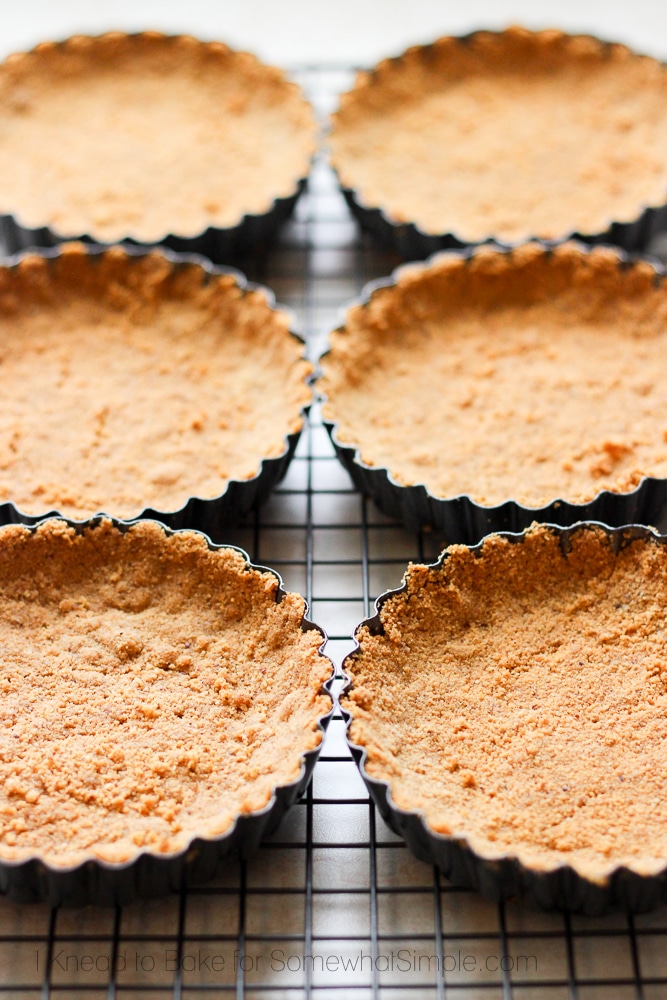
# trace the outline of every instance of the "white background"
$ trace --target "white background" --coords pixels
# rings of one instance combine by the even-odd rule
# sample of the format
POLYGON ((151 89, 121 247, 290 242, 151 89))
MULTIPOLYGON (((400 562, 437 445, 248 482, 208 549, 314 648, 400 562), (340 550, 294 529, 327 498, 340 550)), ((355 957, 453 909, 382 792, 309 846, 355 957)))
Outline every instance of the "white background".
POLYGON ((114 28, 129 30, 153 28, 224 40, 236 47, 248 48, 267 60, 283 65, 300 62, 342 61, 368 65, 384 55, 396 54, 411 43, 429 41, 441 34, 461 33, 481 27, 502 27, 514 22, 533 27, 559 26, 569 30, 592 32, 609 39, 625 41, 642 51, 667 58, 667 1, 659 0, 461 0, 294 0, 82 0, 0 0, 0 55, 30 47, 42 39, 58 39, 77 32, 92 33, 114 28))

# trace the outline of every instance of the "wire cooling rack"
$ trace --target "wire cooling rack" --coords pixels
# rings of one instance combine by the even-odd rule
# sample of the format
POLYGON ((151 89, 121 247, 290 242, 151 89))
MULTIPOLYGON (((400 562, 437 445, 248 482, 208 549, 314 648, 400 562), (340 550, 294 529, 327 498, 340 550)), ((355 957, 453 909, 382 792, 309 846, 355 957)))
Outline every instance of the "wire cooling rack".
MULTIPOLYGON (((416 860, 377 815, 345 745, 342 718, 333 719, 309 790, 251 862, 230 861, 216 881, 170 898, 116 909, 57 910, 0 903, 0 995, 13 998, 166 998, 223 997, 292 1000, 307 998, 478 1000, 656 1000, 667 997, 667 909, 634 919, 619 915, 596 920, 541 913, 513 903, 498 906, 448 884, 435 870, 416 860)), ((278 568, 287 586, 307 596, 313 617, 331 635, 328 651, 338 664, 353 645, 349 637, 381 591, 398 585, 408 560, 434 560, 444 540, 427 533, 414 537, 384 517, 356 492, 334 456, 315 409, 287 477, 270 502, 244 526, 221 540, 243 545, 255 561, 278 568)), ((306 193, 278 249, 250 273, 275 289, 279 300, 293 309, 315 357, 323 346, 323 332, 335 324, 339 307, 371 279, 388 273, 397 262, 361 240, 324 163, 317 163, 306 193)), ((311 67, 295 74, 323 114, 352 77, 350 69, 311 67)))

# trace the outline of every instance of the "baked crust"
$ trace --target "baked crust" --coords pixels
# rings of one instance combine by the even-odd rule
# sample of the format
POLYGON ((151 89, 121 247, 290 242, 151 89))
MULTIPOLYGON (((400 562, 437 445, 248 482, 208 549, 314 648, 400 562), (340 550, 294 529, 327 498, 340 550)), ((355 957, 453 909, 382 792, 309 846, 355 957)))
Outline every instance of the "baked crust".
POLYGON ((570 242, 550 251, 532 243, 508 253, 483 247, 471 257, 444 254, 423 266, 408 266, 397 271, 395 282, 348 311, 345 324, 331 335, 331 352, 322 359, 325 419, 335 422, 338 442, 355 447, 365 465, 386 469, 399 485, 423 484, 438 499, 467 495, 481 505, 496 505, 512 499, 528 507, 540 507, 557 499, 586 503, 605 490, 627 494, 645 477, 667 478, 667 429, 661 401, 667 393, 667 288, 650 263, 641 261, 625 266, 616 251, 601 248, 590 251, 570 242))
POLYGON ((143 849, 165 855, 183 850, 194 837, 218 837, 231 828, 238 816, 265 808, 277 787, 299 778, 303 755, 321 742, 320 720, 329 711, 330 699, 320 688, 331 673, 331 663, 317 652, 323 640, 319 630, 303 631, 304 600, 290 593, 277 602, 278 580, 273 574, 250 568, 238 549, 209 550, 205 536, 185 531, 169 537, 156 522, 139 522, 123 533, 107 520, 78 533, 62 521, 50 520, 33 530, 13 525, 0 531, 0 616, 4 641, 0 653, 0 859, 13 862, 36 854, 51 866, 71 866, 90 858, 113 862, 129 862, 143 849))
POLYGON ((100 242, 117 242, 129 237, 144 243, 161 243, 169 233, 192 238, 210 227, 227 228, 238 225, 246 214, 268 213, 275 199, 294 195, 315 150, 317 129, 313 113, 297 87, 277 68, 264 65, 248 53, 234 51, 219 42, 201 42, 189 36, 166 37, 154 31, 131 35, 115 32, 96 37, 75 36, 62 43, 43 43, 30 52, 11 55, 0 67, 0 171, 3 178, 0 211, 14 215, 24 227, 48 227, 65 237, 88 235, 100 242))
POLYGON ((515 244, 529 238, 564 239, 575 234, 593 235, 607 231, 612 223, 636 220, 647 206, 662 206, 667 200, 667 70, 657 60, 637 55, 624 46, 552 30, 533 33, 516 27, 500 33, 480 32, 463 39, 445 37, 428 46, 410 48, 399 58, 383 60, 371 73, 362 73, 333 116, 329 143, 332 161, 343 187, 352 189, 361 205, 380 208, 391 223, 414 223, 423 234, 451 234, 464 244, 494 239, 515 244))
POLYGON ((378 612, 382 628, 362 626, 355 635, 361 647, 344 664, 354 686, 341 704, 352 716, 349 739, 366 750, 365 772, 388 783, 392 800, 400 810, 420 810, 430 830, 467 843, 481 859, 512 857, 529 868, 545 872, 567 864, 587 880, 603 883, 621 865, 643 876, 659 873, 667 863, 667 806, 664 793, 667 764, 667 676, 664 663, 664 608, 667 597, 667 548, 654 538, 635 540, 616 553, 607 532, 590 525, 572 534, 566 553, 557 534, 545 526, 533 526, 521 541, 490 535, 476 550, 452 545, 437 567, 411 565, 405 577, 405 590, 390 596, 378 612))
POLYGON ((313 367, 301 357, 304 345, 290 334, 287 315, 270 307, 262 290, 245 291, 232 274, 212 275, 199 264, 175 264, 159 252, 133 257, 116 248, 95 256, 74 243, 53 259, 28 254, 15 266, 0 269, 0 381, 3 403, 0 413, 0 501, 11 501, 25 513, 39 515, 54 510, 80 520, 101 511, 130 519, 147 507, 162 511, 179 510, 190 497, 214 498, 223 494, 230 481, 250 479, 259 473, 262 461, 285 453, 286 436, 301 429, 304 409, 312 395, 306 381, 313 367))

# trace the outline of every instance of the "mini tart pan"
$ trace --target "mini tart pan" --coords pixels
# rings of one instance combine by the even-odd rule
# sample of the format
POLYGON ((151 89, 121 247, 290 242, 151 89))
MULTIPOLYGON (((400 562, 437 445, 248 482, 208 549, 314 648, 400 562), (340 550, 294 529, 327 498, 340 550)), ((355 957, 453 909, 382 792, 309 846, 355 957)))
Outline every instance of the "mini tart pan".
MULTIPOLYGON (((475 544, 486 534, 497 531, 521 532, 536 520, 566 526, 581 520, 598 521, 614 526, 637 523, 653 525, 660 530, 667 528, 667 478, 635 475, 636 487, 626 486, 624 492, 603 488, 580 502, 560 496, 533 506, 515 499, 484 503, 465 493, 439 496, 422 483, 401 481, 381 461, 373 464, 366 445, 366 460, 362 455, 362 445, 356 441, 350 418, 342 432, 343 411, 337 412, 330 375, 336 365, 356 357, 358 330, 373 324, 377 338, 377 361, 369 356, 358 361, 357 368, 364 373, 382 365, 382 338, 390 327, 400 290, 403 304, 413 315, 413 330, 419 330, 425 316, 419 300, 420 289, 439 273, 447 280, 450 274, 486 270, 493 285, 479 293, 485 296, 480 323, 489 325, 484 317, 495 308, 494 296, 502 292, 503 282, 514 288, 523 271, 553 262, 573 272, 565 280, 576 297, 579 286, 578 268, 588 268, 610 290, 618 277, 625 296, 619 310, 636 298, 642 306, 637 320, 638 328, 667 300, 664 271, 658 260, 632 257, 614 247, 593 247, 573 241, 554 247, 537 240, 517 248, 494 246, 442 252, 423 262, 401 265, 389 278, 370 283, 346 309, 344 322, 331 334, 333 344, 320 360, 322 373, 316 386, 323 404, 323 419, 337 455, 359 490, 371 498, 385 514, 402 522, 410 532, 429 526, 440 532, 447 543, 475 544)), ((461 436, 454 424, 441 434, 438 456, 440 467, 447 468, 449 437, 461 436)), ((443 298, 442 313, 476 305, 473 297, 452 305, 443 298)), ((513 492, 521 490, 521 464, 518 460, 513 492)), ((399 413, 407 404, 397 395, 393 412, 399 413)), ((410 443, 418 442, 425 431, 415 428, 410 443)), ((661 438, 663 430, 656 407, 656 434, 661 438)), ((365 348, 374 356, 376 349, 368 339, 365 348)), ((612 441, 608 449, 612 463, 616 457, 612 441)), ((364 424, 368 427, 369 407, 365 404, 364 424)), ((448 387, 455 387, 457 377, 453 375, 448 387)), ((624 363, 619 365, 619 375, 624 376, 624 363)), ((428 400, 424 397, 424 410, 428 411, 428 400)), ((470 493, 478 484, 470 482, 470 493)), ((415 385, 418 400, 421 388, 415 385)), ((564 398, 562 413, 568 407, 564 398)))
POLYGON ((317 143, 318 127, 312 109, 297 87, 280 69, 263 64, 252 54, 233 50, 223 43, 149 31, 133 34, 111 32, 95 37, 77 35, 60 42, 43 42, 29 52, 12 54, 0 66, 0 122, 8 136, 17 131, 19 174, 10 181, 7 163, 0 210, 0 233, 8 253, 75 240, 108 245, 122 242, 145 246, 165 245, 177 252, 201 253, 216 263, 230 263, 265 250, 289 216, 303 190, 317 143), (256 195, 251 189, 258 164, 267 174, 256 195), (45 122, 40 132, 30 123, 46 103, 45 122), (95 189, 96 169, 109 171, 109 177, 95 189), (50 194, 45 200, 42 178, 46 172, 51 179, 50 194), (35 206, 30 199, 30 185, 39 192, 40 204, 35 206), (255 116, 256 125, 243 118, 246 112, 255 116), (67 186, 74 184, 74 197, 67 197, 67 186), (70 107, 77 107, 80 118, 73 118, 70 107), (238 152, 228 155, 236 140, 238 152))
MULTIPOLYGON (((625 46, 584 35, 569 35, 556 30, 533 32, 515 26, 501 32, 479 31, 460 37, 443 37, 428 45, 414 47, 359 74, 355 86, 343 96, 330 124, 329 146, 331 161, 350 209, 359 222, 382 246, 407 260, 423 259, 441 249, 454 249, 491 242, 512 247, 534 238, 556 243, 572 238, 591 243, 612 243, 632 252, 644 251, 656 235, 667 227, 667 149, 638 150, 632 142, 637 116, 636 103, 644 85, 653 89, 657 102, 647 113, 650 124, 656 107, 664 104, 667 70, 659 61, 635 53, 625 46), (436 93, 438 79, 450 77, 457 95, 468 74, 478 74, 489 62, 502 76, 507 72, 531 73, 531 65, 548 74, 571 56, 576 60, 562 104, 573 108, 580 132, 578 144, 565 136, 564 157, 556 179, 549 164, 557 165, 559 150, 554 147, 553 122, 559 120, 558 109, 536 95, 546 129, 527 136, 524 102, 528 83, 511 91, 521 113, 515 138, 509 123, 499 132, 499 92, 471 93, 469 103, 462 101, 456 110, 425 107, 422 124, 414 111, 405 125, 405 155, 378 169, 378 189, 382 171, 407 191, 419 189, 430 149, 447 150, 454 187, 450 199, 457 210, 471 203, 469 195, 455 187, 462 178, 479 175, 478 195, 480 220, 503 205, 503 215, 508 214, 508 190, 518 177, 525 191, 534 177, 536 204, 555 199, 564 179, 576 172, 575 191, 605 170, 595 157, 600 138, 600 122, 617 115, 617 135, 610 135, 608 154, 612 193, 595 223, 587 224, 563 213, 563 224, 546 221, 525 229, 527 214, 525 205, 514 210, 507 233, 502 226, 470 226, 467 220, 446 226, 416 221, 408 207, 391 206, 369 181, 361 182, 355 157, 373 147, 371 135, 356 139, 354 129, 368 116, 371 128, 377 128, 386 99, 393 111, 406 97, 413 102, 420 93, 436 93), (619 76, 630 65, 637 79, 621 94, 597 92, 587 118, 581 108, 582 82, 589 66, 616 67, 619 76), (615 215, 614 198, 623 182, 617 175, 619 170, 630 180, 644 165, 648 172, 650 195, 625 200, 615 215), (486 115, 490 115, 489 150, 468 145, 471 136, 476 137, 486 115), (485 168, 501 159, 505 173, 498 173, 494 192, 485 180, 485 168), (423 154, 414 151, 415 139, 425 142, 423 154), (510 146, 515 161, 505 156, 510 146), (650 184, 650 175, 661 178, 650 184)), ((429 208, 445 188, 444 176, 428 202, 429 208)), ((395 142, 402 126, 389 122, 388 133, 395 142)))
MULTIPOLYGON (((262 215, 245 215, 237 226, 225 229, 209 227, 199 235, 192 237, 183 237, 169 233, 158 242, 150 244, 138 242, 130 237, 123 238, 122 244, 129 249, 133 247, 163 246, 181 254, 193 254, 202 256, 219 265, 238 263, 241 267, 252 256, 263 253, 270 247, 282 225, 288 221, 306 182, 305 178, 298 182, 295 193, 288 198, 276 199, 268 212, 262 215)), ((100 244, 88 234, 74 235, 63 235, 48 227, 31 227, 21 224, 13 214, 0 215, 0 239, 7 253, 13 255, 25 250, 37 248, 50 248, 75 240, 96 246, 100 244)))
MULTIPOLYGON (((123 449, 137 431, 130 414, 125 428, 119 415, 138 405, 146 437, 143 456, 134 473, 117 459, 127 500, 126 510, 107 502, 109 488, 101 484, 109 474, 87 484, 99 497, 97 509, 85 510, 78 483, 53 478, 55 494, 63 491, 67 502, 47 501, 39 490, 29 505, 12 494, 12 463, 21 453, 21 440, 31 442, 30 432, 13 431, 8 416, 8 393, 4 393, 5 428, 0 440, 3 449, 7 499, 0 504, 0 524, 15 523, 33 524, 47 516, 63 516, 80 521, 102 512, 125 519, 154 518, 174 529, 195 528, 215 537, 265 500, 286 472, 295 451, 312 397, 312 366, 304 357, 305 341, 290 329, 291 315, 276 305, 272 291, 249 281, 237 270, 216 266, 198 255, 128 246, 110 248, 77 243, 15 255, 0 266, 0 321, 10 322, 17 309, 17 294, 29 290, 32 304, 22 334, 35 358, 26 371, 33 376, 44 371, 44 385, 29 398, 19 398, 20 411, 30 418, 43 392, 47 405, 60 388, 61 397, 51 416, 32 426, 33 447, 41 447, 43 460, 57 457, 56 466, 71 469, 61 453, 68 443, 61 419, 65 403, 81 420, 81 434, 92 440, 91 449, 104 448, 109 423, 115 420, 116 446, 123 449), (183 420, 194 426, 208 418, 196 408, 206 406, 204 396, 184 402, 179 388, 172 387, 171 399, 160 397, 161 367, 170 366, 179 374, 174 352, 182 351, 182 363, 207 383, 210 360, 226 346, 218 340, 206 356, 207 329, 225 332, 244 322, 247 327, 245 348, 239 336, 238 350, 251 351, 250 340, 267 336, 266 351, 292 388, 293 399, 276 401, 275 421, 283 419, 286 432, 280 448, 273 445, 267 457, 258 456, 255 474, 220 477, 220 493, 212 486, 208 496, 197 495, 197 479, 202 473, 202 454, 197 448, 200 437, 188 427, 190 447, 174 439, 166 450, 160 442, 160 414, 170 418, 175 407, 183 406, 183 420), (129 341, 116 331, 118 354, 108 351, 104 363, 89 355, 87 333, 78 355, 109 370, 106 400, 103 380, 93 374, 100 396, 78 403, 76 379, 71 379, 72 360, 56 356, 66 337, 51 347, 51 363, 45 368, 43 350, 25 333, 33 317, 55 300, 59 309, 66 297, 72 310, 86 304, 86 296, 127 318, 131 334, 129 341), (162 478, 168 486, 178 447, 179 475, 188 479, 178 506, 147 502, 132 478, 160 453, 165 467, 158 471, 154 496, 159 494, 162 478), (124 367, 126 345, 131 345, 128 366, 147 351, 154 355, 141 376, 141 390, 122 394, 131 377, 124 367), (162 319, 164 348, 155 340, 143 343, 142 319, 153 310, 167 310, 162 319), (197 294, 210 296, 189 320, 178 317, 179 310, 197 306, 197 294), (252 312, 247 320, 237 318, 244 302, 252 312), (67 287, 67 295, 53 295, 58 281, 67 287), (70 381, 69 389, 57 384, 61 376, 70 381), (157 445, 151 445, 151 434, 156 433, 157 445), (147 402, 149 390, 154 393, 152 404, 147 402), (166 327, 172 330, 169 348, 166 327)), ((260 386, 261 372, 255 377, 250 358, 246 381, 252 400, 239 399, 230 420, 236 420, 243 409, 255 421, 253 406, 266 409, 267 383, 260 386)), ((105 313, 91 317, 89 339, 103 346, 105 313)), ((49 476, 26 446, 31 477, 49 476)), ((219 392, 209 403, 222 406, 225 393, 219 392)), ((248 434, 248 416, 238 426, 248 434)), ((14 382, 20 386, 26 377, 19 372, 14 382)), ((264 429, 275 419, 264 414, 264 429)), ((209 468, 218 455, 215 449, 209 456, 209 468)), ((87 321, 76 320, 85 333, 87 321)), ((240 367, 233 381, 240 384, 240 367)), ((181 427, 172 421, 173 434, 181 427)), ((9 355, 7 343, 0 350, 9 355)), ((224 430, 216 431, 222 442, 224 430)))
MULTIPOLYGON (((39 851, 13 860, 7 859, 7 848, 0 852, 0 894, 16 902, 45 902, 53 906, 124 905, 136 899, 164 895, 213 878, 223 863, 233 865, 255 853, 261 840, 277 828, 285 813, 305 791, 321 749, 323 735, 333 712, 331 689, 334 677, 334 666, 322 652, 327 637, 322 629, 307 618, 307 605, 299 622, 295 617, 288 623, 296 631, 318 633, 322 640, 315 655, 331 668, 331 674, 320 687, 319 696, 326 710, 316 717, 316 730, 323 734, 318 745, 300 754, 300 772, 293 781, 276 785, 266 805, 240 811, 232 824, 221 834, 202 833, 191 837, 185 845, 173 850, 145 847, 137 848, 133 857, 120 861, 111 861, 92 853, 82 860, 58 863, 39 851)), ((244 573, 264 575, 267 593, 275 587, 275 603, 280 604, 288 596, 278 574, 272 570, 253 565, 245 552, 237 547, 216 545, 200 532, 176 532, 155 522, 133 522, 97 517, 84 523, 50 519, 24 529, 30 536, 48 528, 66 536, 71 529, 77 536, 117 531, 124 535, 135 530, 143 536, 156 530, 164 534, 165 543, 201 539, 210 552, 234 553, 245 561, 244 573), (269 586, 268 576, 276 582, 269 586)), ((10 542, 10 535, 21 528, 0 527, 0 550, 10 542)), ((297 708, 294 698, 290 693, 288 714, 297 708)), ((121 606, 128 595, 118 593, 121 606)))
MULTIPOLYGON (((667 860, 652 858, 643 865, 641 858, 633 867, 617 866, 591 875, 581 870, 584 865, 559 864, 534 857, 521 860, 513 850, 493 849, 471 828, 458 827, 446 834, 435 830, 422 810, 397 806, 392 794, 392 780, 368 774, 369 761, 398 776, 402 772, 392 765, 393 754, 403 754, 399 727, 392 728, 390 738, 375 735, 369 728, 362 746, 350 735, 354 719, 372 720, 372 706, 377 702, 386 710, 390 697, 386 686, 380 697, 368 689, 358 677, 357 661, 374 637, 385 637, 398 659, 404 641, 390 610, 392 602, 404 600, 408 590, 416 611, 431 598, 425 579, 445 576, 449 580, 448 560, 454 560, 464 547, 455 545, 445 550, 434 565, 409 567, 401 587, 377 598, 375 615, 361 623, 355 633, 358 648, 347 656, 342 666, 348 680, 340 696, 349 748, 382 818, 420 860, 437 866, 453 884, 473 889, 494 901, 519 896, 541 909, 573 911, 594 917, 615 909, 643 913, 667 901, 667 860), (411 575, 422 574, 422 583, 411 584, 411 575)), ((647 546, 649 550, 665 550, 667 538, 645 527, 633 525, 617 529, 593 523, 582 523, 566 528, 554 525, 533 525, 532 532, 553 534, 565 558, 587 533, 594 531, 603 535, 614 560, 630 545, 647 546)), ((520 549, 532 531, 519 534, 503 533, 489 536, 477 545, 465 548, 481 560, 487 547, 509 544, 520 549)), ((467 727, 463 715, 449 732, 452 747, 462 759, 466 753, 454 734, 467 727)), ((469 601, 473 619, 484 612, 475 595, 469 601)), ((516 575, 509 571, 507 597, 511 601, 516 575)), ((424 765, 417 768, 419 774, 429 773, 425 756, 424 765)), ((443 733, 442 719, 431 732, 443 733)), ((458 593, 455 583, 448 587, 450 593, 458 593)), ((409 664, 409 647, 403 665, 409 664)), ((632 801, 632 785, 626 791, 632 801)), ((440 812, 441 824, 447 814, 440 812)), ((409 641, 417 641, 413 632, 409 641)))

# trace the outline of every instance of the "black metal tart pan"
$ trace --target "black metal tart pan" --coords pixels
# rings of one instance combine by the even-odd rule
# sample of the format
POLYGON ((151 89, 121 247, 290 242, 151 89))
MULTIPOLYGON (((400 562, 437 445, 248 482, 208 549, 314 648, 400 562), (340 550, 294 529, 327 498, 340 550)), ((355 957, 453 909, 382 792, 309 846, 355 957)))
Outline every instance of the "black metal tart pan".
MULTIPOLYGON (((297 446, 310 407, 309 403, 301 409, 302 428, 286 435, 281 455, 262 459, 255 475, 247 479, 228 481, 222 493, 215 497, 203 498, 193 494, 177 510, 164 510, 146 505, 136 516, 158 520, 173 529, 192 528, 217 538, 229 525, 235 524, 254 508, 264 502, 286 473, 297 446)), ((231 275, 243 294, 260 291, 266 298, 269 309, 280 309, 271 290, 261 285, 248 281, 242 272, 231 267, 212 265, 208 258, 195 254, 177 254, 165 248, 134 247, 123 245, 122 251, 135 258, 158 253, 171 263, 174 270, 194 265, 202 270, 205 279, 222 275, 231 275)), ((47 517, 63 517, 58 510, 47 510, 34 514, 27 513, 10 500, 0 504, 0 525, 13 523, 34 524, 47 517)), ((63 247, 59 246, 49 249, 37 249, 15 255, 1 262, 3 267, 14 268, 28 256, 35 255, 51 262, 63 255, 63 247)), ((91 257, 97 257, 115 249, 104 245, 91 244, 83 246, 91 257)), ((291 328, 290 334, 303 348, 305 357, 305 340, 291 328)), ((196 460, 193 475, 193 487, 196 491, 196 460)), ((114 517, 114 511, 99 511, 110 515, 114 517)), ((306 381, 309 385, 313 376, 309 375, 306 381)))
MULTIPOLYGON (((184 237, 169 233, 165 234, 158 246, 167 248, 177 253, 200 255, 219 265, 242 263, 252 256, 262 255, 269 248, 281 226, 290 218, 298 199, 306 184, 306 177, 297 182, 295 193, 288 197, 276 199, 267 213, 259 215, 246 215, 236 226, 223 229, 212 227, 193 237, 184 237)), ((94 238, 86 234, 74 235, 63 235, 48 227, 31 228, 20 223, 17 216, 7 214, 0 216, 0 240, 5 252, 11 255, 27 249, 55 247, 64 242, 79 241, 96 246, 100 245, 94 238)), ((153 245, 140 243, 130 238, 125 238, 121 244, 126 248, 138 247, 145 249, 153 245)))
MULTIPOLYGON (((405 485, 398 483, 387 468, 368 464, 362 460, 358 446, 339 441, 337 421, 324 417, 323 422, 329 434, 337 456, 359 490, 371 498, 384 513, 402 522, 408 530, 415 532, 426 526, 432 526, 447 542, 472 545, 491 532, 520 532, 536 521, 568 526, 578 521, 597 521, 616 527, 629 524, 647 524, 667 532, 667 480, 644 477, 636 488, 628 492, 601 491, 585 504, 556 498, 544 506, 530 507, 511 499, 496 505, 483 505, 466 494, 449 497, 434 496, 424 484, 405 485)), ((441 256, 468 261, 475 255, 477 248, 471 247, 459 250, 445 251, 423 262, 400 265, 390 276, 365 285, 359 297, 346 305, 342 313, 355 306, 368 307, 376 291, 396 285, 404 270, 426 269, 441 256)), ((666 271, 656 258, 631 256, 614 246, 606 250, 615 255, 620 270, 625 270, 636 262, 644 262, 654 269, 656 282, 664 282, 666 271)), ((542 241, 531 241, 531 245, 540 247, 547 256, 556 248, 542 241)), ((515 248, 492 245, 498 252, 511 254, 515 248)), ((573 244, 584 254, 592 250, 588 244, 573 244)), ((446 441, 443 441, 442 462, 447 460, 446 441)), ((319 398, 326 403, 326 394, 320 389, 319 398)), ((336 329, 345 328, 344 320, 336 329)), ((328 350, 320 360, 327 358, 328 350)))
MULTIPOLYGON (((350 736, 351 714, 343 708, 348 746, 373 800, 387 825, 404 839, 410 850, 421 860, 438 867, 447 878, 456 885, 476 890, 488 899, 497 900, 519 897, 542 909, 570 911, 596 917, 615 909, 641 914, 667 901, 667 858, 664 868, 656 875, 642 875, 626 867, 617 867, 606 880, 599 882, 587 879, 567 864, 548 871, 526 866, 510 853, 500 858, 488 859, 475 852, 466 839, 443 835, 432 829, 421 812, 400 808, 393 801, 389 783, 369 775, 365 768, 367 749, 353 742, 350 736)), ((667 538, 644 526, 634 525, 613 529, 601 524, 586 522, 564 528, 558 525, 545 525, 559 537, 562 548, 566 552, 572 536, 591 527, 600 528, 610 539, 615 553, 639 538, 666 547, 667 538)), ((380 612, 386 601, 405 592, 407 588, 404 582, 401 587, 382 594, 376 601, 374 615, 361 623, 355 633, 363 626, 376 636, 384 634, 380 612)), ((347 681, 340 695, 341 701, 354 687, 346 670, 352 666, 360 648, 355 649, 342 662, 347 681)), ((520 545, 526 533, 501 533, 509 542, 520 545)), ((441 568, 448 555, 446 550, 430 568, 441 568)), ((470 548, 478 552, 481 542, 470 548)))
MULTIPOLYGON (((216 264, 238 264, 251 257, 263 254, 273 242, 279 229, 289 218, 306 184, 309 164, 302 177, 294 177, 292 190, 288 193, 274 198, 264 212, 243 214, 235 224, 226 227, 210 226, 192 236, 167 230, 155 240, 145 241, 126 235, 105 245, 121 244, 133 246, 165 246, 178 253, 197 253, 207 257, 216 264)), ((32 226, 24 223, 17 212, 8 211, 0 215, 0 239, 6 253, 13 254, 29 248, 57 246, 61 242, 79 241, 98 245, 103 241, 88 232, 64 232, 50 225, 32 226)), ((99 42, 116 35, 131 39, 139 39, 143 36, 162 39, 167 42, 179 42, 182 36, 174 35, 170 36, 153 31, 132 33, 110 32, 99 37, 77 36, 53 43, 46 42, 41 45, 61 49, 83 42, 99 42)), ((199 45, 207 48, 212 43, 201 41, 199 45)), ((262 145, 263 137, 258 135, 258 148, 262 145)), ((313 146, 317 140, 314 130, 313 146)), ((183 40, 191 42, 196 40, 188 38, 183 40)))
MULTIPOLYGON (((393 252, 405 260, 423 259, 440 250, 455 249, 492 243, 509 248, 539 235, 527 236, 516 243, 503 240, 497 233, 490 232, 483 239, 471 240, 454 231, 440 232, 427 232, 416 223, 397 219, 386 207, 368 203, 360 191, 344 182, 340 177, 340 171, 334 166, 340 188, 352 213, 362 227, 386 250, 393 252)), ((667 227, 667 190, 664 202, 638 207, 636 217, 625 221, 609 220, 609 225, 597 232, 583 232, 575 228, 566 229, 552 240, 547 241, 555 244, 573 239, 592 244, 613 244, 633 253, 647 250, 652 240, 667 227)), ((421 57, 426 65, 432 64, 437 46, 444 41, 452 41, 462 46, 470 46, 478 36, 500 37, 506 32, 484 30, 437 40, 429 44, 412 47, 405 52, 385 60, 366 71, 365 76, 373 81, 386 66, 399 66, 407 58, 421 57)), ((618 45, 592 36, 579 34, 564 37, 593 43, 608 51, 618 45)), ((406 184, 419 182, 413 178, 406 178, 406 184)), ((509 32, 526 29, 509 28, 509 32)), ((631 53, 638 58, 642 58, 638 53, 631 53)), ((521 165, 517 163, 519 173, 521 165)))
MULTIPOLYGON (((286 812, 299 798, 307 787, 322 746, 322 741, 317 747, 304 753, 299 777, 288 784, 276 786, 270 801, 263 809, 240 815, 230 829, 219 837, 194 837, 184 850, 164 855, 144 848, 128 862, 112 863, 93 858, 71 867, 50 865, 36 853, 34 857, 16 862, 0 859, 0 894, 15 902, 47 903, 52 906, 125 905, 137 899, 164 895, 213 878, 225 860, 232 865, 254 853, 262 840, 277 828, 286 812)), ((286 594, 280 575, 272 569, 253 564, 245 551, 236 546, 218 545, 205 537, 209 550, 232 549, 240 553, 246 561, 248 571, 270 572, 279 583, 275 601, 280 602, 286 594)), ((59 518, 80 533, 99 524, 103 520, 109 521, 123 533, 131 529, 137 520, 126 521, 99 516, 83 522, 59 518)), ((331 676, 321 688, 331 697, 331 710, 317 721, 323 736, 335 708, 331 692, 335 671, 332 663, 331 676)), ((322 649, 327 639, 324 630, 308 619, 306 606, 301 623, 302 631, 317 631, 323 639, 318 654, 327 661, 322 649)), ((175 534, 168 526, 160 525, 167 537, 175 534)))

